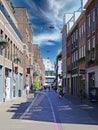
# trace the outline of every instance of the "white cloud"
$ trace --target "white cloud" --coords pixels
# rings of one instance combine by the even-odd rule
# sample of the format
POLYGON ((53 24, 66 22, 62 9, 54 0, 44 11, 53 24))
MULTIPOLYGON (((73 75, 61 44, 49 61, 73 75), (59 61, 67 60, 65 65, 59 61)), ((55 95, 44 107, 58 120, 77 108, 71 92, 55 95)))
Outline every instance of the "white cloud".
POLYGON ((34 43, 41 45, 40 46, 44 44, 47 45, 51 45, 51 46, 56 44, 53 42, 48 42, 49 40, 54 41, 59 41, 61 38, 59 34, 60 33, 55 33, 57 32, 53 33, 49 34, 51 33, 43 33, 39 35, 35 36, 34 37, 34 43))
POLYGON ((42 13, 44 17, 54 25, 57 30, 61 29, 63 25, 63 18, 65 13, 70 13, 68 12, 73 13, 71 12, 73 8, 73 11, 75 11, 80 7, 79 3, 80 5, 80 1, 78 0, 79 1, 75 0, 48 0, 49 6, 48 4, 48 9, 49 10, 45 11, 44 10, 40 8, 40 12, 42 13))
POLYGON ((26 3, 30 8, 28 9, 32 9, 37 11, 37 9, 35 3, 31 0, 27 1, 29 0, 25 0, 24 3, 26 3))
MULTIPOLYGON (((80 5, 80 1, 78 0, 79 1, 75 0, 47 0, 48 5, 45 5, 48 8, 45 8, 45 10, 42 8, 36 5, 33 1, 34 0, 26 0, 25 2, 29 7, 29 12, 30 20, 36 20, 36 17, 41 17, 39 18, 43 17, 43 20, 47 20, 49 24, 50 21, 50 25, 52 23, 55 28, 55 32, 52 33, 52 34, 45 32, 47 33, 43 32, 41 33, 43 34, 39 34, 36 36, 34 36, 34 42, 41 45, 45 43, 46 44, 54 45, 53 44, 53 43, 44 42, 46 41, 50 40, 48 39, 55 40, 59 40, 61 39, 60 35, 61 29, 63 25, 63 17, 65 13, 73 13, 69 11, 76 11, 76 8, 77 10, 80 6, 79 3, 80 5), (32 16, 32 12, 36 13, 35 14, 35 16, 32 16)), ((35 25, 32 26, 36 27, 35 25)), ((42 4, 44 5, 44 3, 42 4)))

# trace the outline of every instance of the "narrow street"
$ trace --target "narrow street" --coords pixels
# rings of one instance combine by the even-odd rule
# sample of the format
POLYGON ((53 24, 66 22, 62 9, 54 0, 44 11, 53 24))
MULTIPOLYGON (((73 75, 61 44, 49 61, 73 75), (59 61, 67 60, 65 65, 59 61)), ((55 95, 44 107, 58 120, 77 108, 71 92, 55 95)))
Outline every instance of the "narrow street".
POLYGON ((30 94, 28 98, 24 97, 16 99, 4 103, 1 105, 0 103, 0 109, 1 107, 0 114, 0 130, 28 130, 26 129, 33 130, 84 130, 97 130, 98 128, 98 116, 96 113, 98 107, 95 105, 97 107, 94 107, 94 104, 84 102, 82 103, 81 104, 80 100, 75 98, 68 95, 66 95, 63 98, 59 99, 57 95, 54 91, 50 90, 51 91, 45 90, 47 91, 38 92, 35 97, 31 94, 30 94))

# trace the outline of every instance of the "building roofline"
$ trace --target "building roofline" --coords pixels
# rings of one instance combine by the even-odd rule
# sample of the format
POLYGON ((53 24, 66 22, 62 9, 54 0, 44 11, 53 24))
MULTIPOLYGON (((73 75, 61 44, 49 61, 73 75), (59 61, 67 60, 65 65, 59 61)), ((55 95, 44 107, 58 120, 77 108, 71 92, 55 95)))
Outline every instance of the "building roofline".
POLYGON ((93 0, 88 0, 84 7, 85 8, 87 8, 93 0))

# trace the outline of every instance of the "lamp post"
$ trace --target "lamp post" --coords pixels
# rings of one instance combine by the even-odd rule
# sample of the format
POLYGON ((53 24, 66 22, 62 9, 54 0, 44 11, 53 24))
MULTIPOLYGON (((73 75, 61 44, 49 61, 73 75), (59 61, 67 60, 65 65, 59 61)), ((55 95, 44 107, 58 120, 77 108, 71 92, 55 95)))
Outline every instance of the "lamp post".
POLYGON ((3 50, 4 49, 9 45, 8 42, 2 39, 0 39, 0 49, 3 50))

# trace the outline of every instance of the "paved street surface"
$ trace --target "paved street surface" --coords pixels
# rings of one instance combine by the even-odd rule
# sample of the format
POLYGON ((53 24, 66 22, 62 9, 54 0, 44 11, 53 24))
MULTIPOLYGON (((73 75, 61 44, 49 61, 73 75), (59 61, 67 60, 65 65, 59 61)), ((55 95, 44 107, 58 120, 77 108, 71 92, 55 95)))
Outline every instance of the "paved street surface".
POLYGON ((80 99, 69 95, 65 95, 63 98, 59 99, 57 95, 54 91, 50 90, 51 91, 45 90, 47 91, 38 92, 35 97, 33 94, 30 94, 28 98, 26 97, 21 97, 13 99, 4 103, 1 103, 0 106, 0 130, 98 130, 98 103, 92 103, 84 101, 81 104, 80 99))

